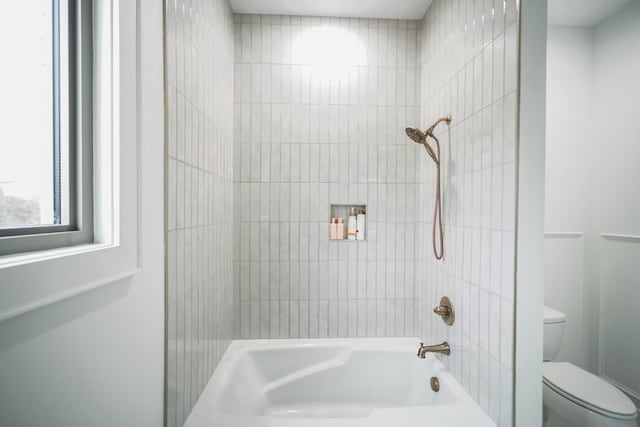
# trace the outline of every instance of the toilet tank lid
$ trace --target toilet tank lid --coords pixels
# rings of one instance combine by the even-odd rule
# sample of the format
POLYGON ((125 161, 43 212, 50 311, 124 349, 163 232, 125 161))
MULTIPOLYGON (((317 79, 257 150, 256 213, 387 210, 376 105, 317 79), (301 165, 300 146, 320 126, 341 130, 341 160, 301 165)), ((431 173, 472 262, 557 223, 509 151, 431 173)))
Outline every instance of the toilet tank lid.
POLYGON ((583 406, 602 414, 620 417, 635 417, 636 407, 628 397, 618 389, 603 379, 572 364, 564 362, 544 362, 543 367, 544 383, 551 385, 571 400, 583 406))
POLYGON ((544 323, 547 324, 560 323, 565 321, 565 314, 554 309, 546 306, 544 308, 544 323))

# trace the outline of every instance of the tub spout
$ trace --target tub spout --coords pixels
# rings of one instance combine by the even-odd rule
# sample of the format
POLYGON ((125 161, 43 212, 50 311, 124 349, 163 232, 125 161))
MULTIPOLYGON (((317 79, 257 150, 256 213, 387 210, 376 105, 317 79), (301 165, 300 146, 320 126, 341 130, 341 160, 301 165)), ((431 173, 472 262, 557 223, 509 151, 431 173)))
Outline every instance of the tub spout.
POLYGON ((449 356, 450 354, 450 347, 447 341, 444 341, 443 343, 435 345, 425 346, 424 343, 420 343, 420 347, 416 356, 422 359, 426 358, 426 353, 438 353, 443 354, 449 356))

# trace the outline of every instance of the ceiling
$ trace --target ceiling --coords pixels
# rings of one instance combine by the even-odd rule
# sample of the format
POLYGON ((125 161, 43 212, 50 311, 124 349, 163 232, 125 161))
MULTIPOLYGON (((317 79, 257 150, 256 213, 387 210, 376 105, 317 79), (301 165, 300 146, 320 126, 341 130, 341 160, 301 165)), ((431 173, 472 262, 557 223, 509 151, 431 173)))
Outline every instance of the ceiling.
MULTIPOLYGON (((252 14, 316 16, 403 19, 422 19, 433 0, 229 0, 235 13, 252 14)), ((550 25, 589 26, 595 26, 631 2, 640 0, 548 0, 548 17, 550 25)))
POLYGON ((432 0, 229 0, 235 13, 252 14, 318 16, 341 17, 376 18, 401 19, 422 19, 432 0))
POLYGON ((597 25, 623 7, 632 2, 638 0, 548 0, 548 21, 550 25, 589 26, 593 26, 597 25))

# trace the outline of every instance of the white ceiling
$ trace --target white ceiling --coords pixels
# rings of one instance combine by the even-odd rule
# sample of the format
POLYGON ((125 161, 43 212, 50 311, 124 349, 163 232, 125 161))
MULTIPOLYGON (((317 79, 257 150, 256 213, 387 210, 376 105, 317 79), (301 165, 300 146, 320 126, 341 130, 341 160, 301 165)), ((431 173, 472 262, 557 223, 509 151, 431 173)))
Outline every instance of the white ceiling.
POLYGON ((623 7, 635 0, 548 0, 548 20, 550 25, 589 26, 593 26, 597 25, 623 7))
POLYGON ((261 14, 284 15, 344 17, 373 18, 406 19, 422 19, 432 0, 229 0, 235 13, 250 14, 261 14))

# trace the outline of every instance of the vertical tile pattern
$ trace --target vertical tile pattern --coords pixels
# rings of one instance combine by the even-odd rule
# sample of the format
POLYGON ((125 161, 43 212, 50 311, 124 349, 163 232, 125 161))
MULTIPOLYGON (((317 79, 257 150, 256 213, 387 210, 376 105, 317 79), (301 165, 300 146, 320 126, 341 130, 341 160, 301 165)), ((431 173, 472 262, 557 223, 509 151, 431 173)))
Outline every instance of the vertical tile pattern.
POLYGON ((233 250, 233 125, 233 15, 227 0, 174 0, 166 2, 167 130, 168 156, 167 221, 168 227, 167 260, 167 391, 166 426, 182 426, 232 338, 233 302, 232 254, 233 250))
POLYGON ((435 0, 423 20, 421 44, 421 125, 427 125, 439 117, 451 113, 453 120, 450 127, 442 125, 436 130, 442 144, 443 212, 445 254, 443 261, 436 261, 431 250, 431 235, 435 182, 435 165, 423 152, 418 159, 419 227, 418 299, 422 308, 435 307, 443 294, 451 297, 457 309, 457 321, 449 328, 425 310, 419 329, 425 341, 436 342, 446 339, 452 344, 452 356, 444 359, 453 373, 471 395, 500 426, 511 426, 515 240, 516 175, 517 24, 516 0, 479 0, 467 1, 435 0))
POLYGON ((236 338, 348 337, 371 336, 416 336, 416 286, 418 187, 417 163, 421 148, 406 139, 403 127, 417 122, 419 111, 419 58, 420 21, 329 18, 286 16, 235 15, 235 127, 234 132, 235 234, 234 261, 237 309, 234 325, 236 338), (367 242, 329 242, 330 203, 367 205, 367 242))

